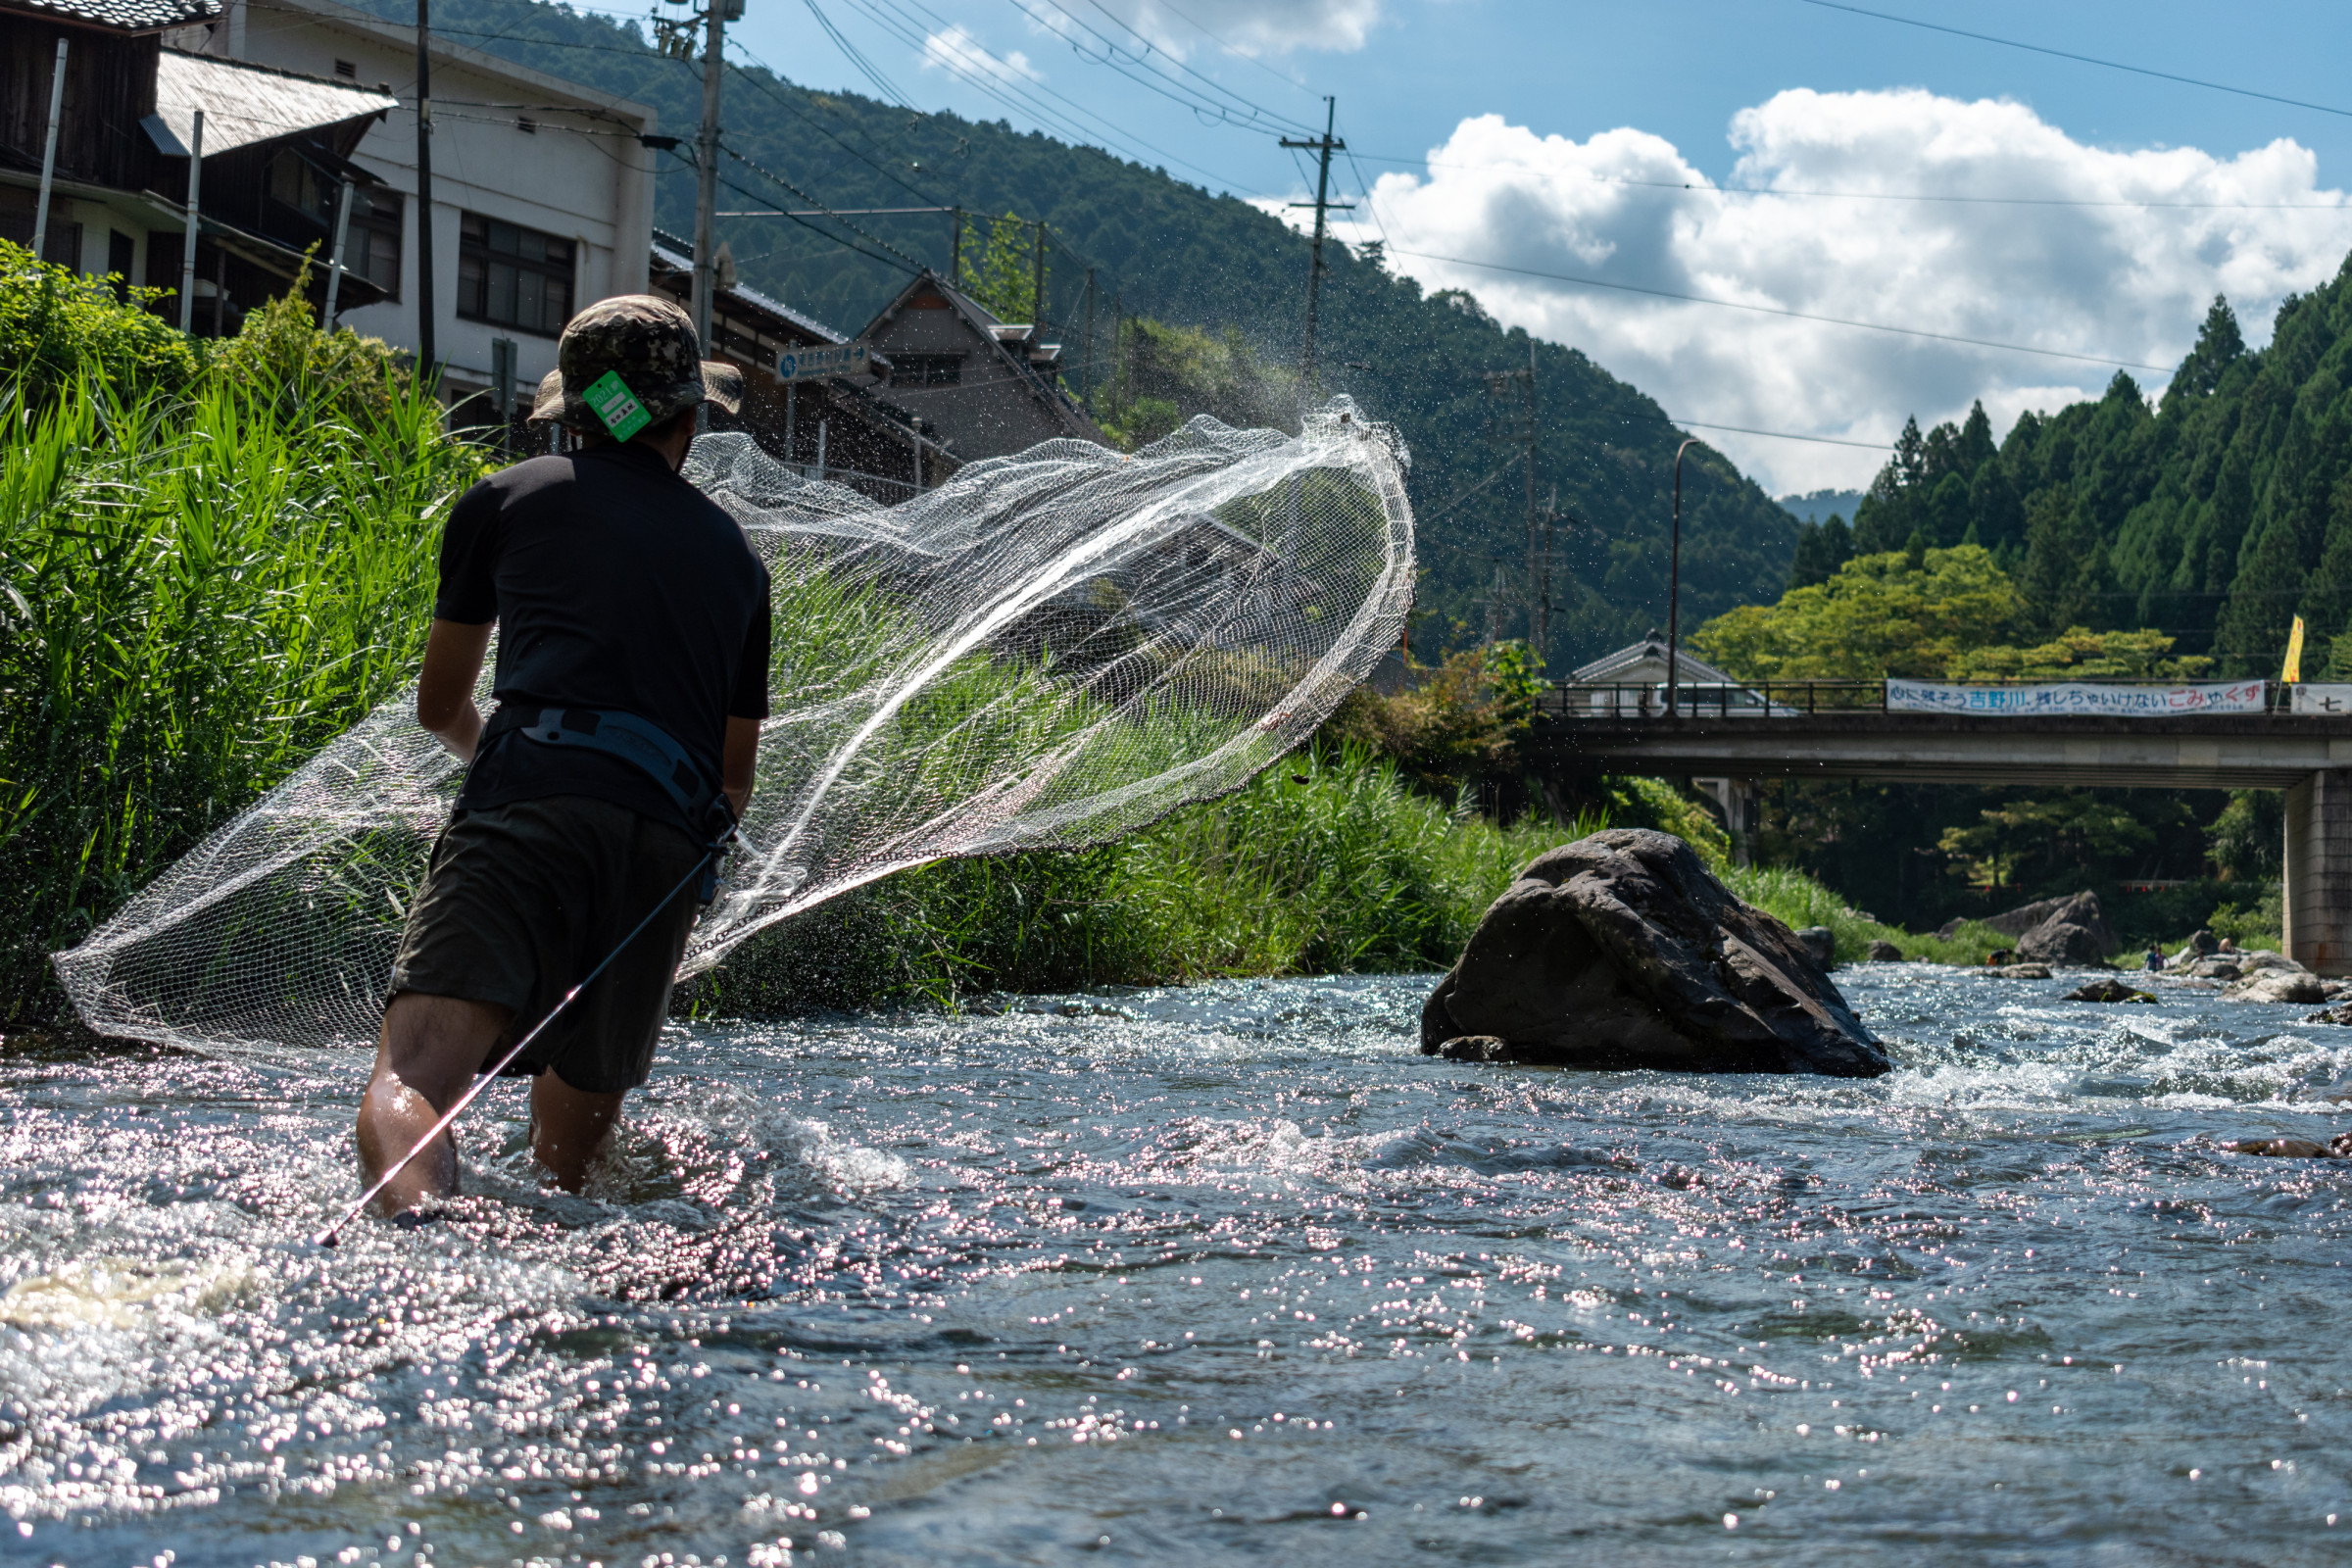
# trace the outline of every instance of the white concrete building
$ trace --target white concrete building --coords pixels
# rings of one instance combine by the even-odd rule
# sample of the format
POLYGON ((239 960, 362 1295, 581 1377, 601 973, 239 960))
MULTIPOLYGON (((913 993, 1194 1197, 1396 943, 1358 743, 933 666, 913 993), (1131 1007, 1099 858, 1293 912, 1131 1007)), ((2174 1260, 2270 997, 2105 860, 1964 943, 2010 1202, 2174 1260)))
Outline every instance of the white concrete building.
MULTIPOLYGON (((453 399, 492 388, 496 341, 514 343, 516 388, 525 392, 554 366, 557 338, 569 316, 595 300, 648 289, 655 152, 640 139, 659 131, 654 110, 436 37, 431 45, 434 346, 453 399)), ((368 128, 349 157, 386 183, 354 214, 346 266, 392 291, 391 297, 339 313, 341 323, 413 352, 418 347, 416 31, 329 0, 227 0, 219 18, 166 34, 165 47, 240 60, 380 90, 399 105, 368 128)))

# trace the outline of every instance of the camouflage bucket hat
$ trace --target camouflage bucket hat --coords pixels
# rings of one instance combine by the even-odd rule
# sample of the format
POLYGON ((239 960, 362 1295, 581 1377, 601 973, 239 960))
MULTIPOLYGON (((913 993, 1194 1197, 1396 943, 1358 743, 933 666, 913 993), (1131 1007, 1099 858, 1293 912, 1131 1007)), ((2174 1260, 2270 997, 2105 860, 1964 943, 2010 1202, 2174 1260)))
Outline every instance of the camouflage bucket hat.
POLYGON ((604 299, 579 312, 565 326, 559 342, 558 368, 542 380, 530 417, 595 431, 606 425, 585 394, 608 373, 616 373, 642 409, 646 422, 657 423, 707 399, 731 414, 740 409, 742 374, 733 365, 701 360, 699 340, 688 313, 673 301, 656 295, 630 295, 604 299))

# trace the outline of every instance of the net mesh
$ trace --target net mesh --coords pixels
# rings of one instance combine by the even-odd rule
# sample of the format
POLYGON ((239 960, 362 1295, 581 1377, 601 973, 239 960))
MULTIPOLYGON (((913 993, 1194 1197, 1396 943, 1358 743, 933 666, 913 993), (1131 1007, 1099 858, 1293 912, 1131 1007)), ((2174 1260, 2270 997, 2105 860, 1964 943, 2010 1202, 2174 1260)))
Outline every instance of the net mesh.
MULTIPOLYGON (((1242 784, 1309 735, 1398 637, 1412 593, 1412 527, 1400 442, 1340 398, 1308 417, 1299 436, 1235 430, 1202 416, 1132 457, 1074 440, 967 466, 943 486, 896 507, 795 473, 739 433, 698 439, 685 473, 741 522, 770 568, 773 584, 772 715, 761 726, 757 789, 717 900, 697 922, 681 973, 707 968, 754 933, 862 883, 934 858, 1099 845, 1242 784)), ((461 767, 415 720, 411 695, 383 705, 172 867, 55 965, 82 1019, 101 1033, 223 1052, 372 1042, 405 912, 461 780, 461 767)))

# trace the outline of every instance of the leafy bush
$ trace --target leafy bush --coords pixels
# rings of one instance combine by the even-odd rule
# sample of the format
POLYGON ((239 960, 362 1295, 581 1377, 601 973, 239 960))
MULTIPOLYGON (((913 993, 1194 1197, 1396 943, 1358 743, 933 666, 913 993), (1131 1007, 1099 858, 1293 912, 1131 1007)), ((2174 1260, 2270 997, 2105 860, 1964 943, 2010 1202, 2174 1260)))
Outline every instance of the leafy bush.
POLYGON ((349 333, 318 334, 297 299, 253 314, 254 336, 191 358, 192 371, 172 385, 174 354, 129 355, 149 330, 137 306, 86 295, 75 300, 89 354, 45 397, 50 361, 11 361, 0 481, 0 876, 15 894, 0 910, 0 1018, 50 1011, 61 999, 47 981, 46 953, 76 940, 147 879, 412 677, 428 622, 440 510, 481 472, 477 455, 443 434, 438 405, 349 333))
POLYGON ((198 345, 146 308, 166 291, 130 287, 121 301, 110 282, 36 261, 28 248, 0 240, 0 374, 18 384, 19 408, 39 408, 85 381, 97 381, 127 397, 182 391, 197 378, 202 363, 198 345))
POLYGON ((1404 786, 1394 765, 1357 748, 1296 754, 1231 797, 1191 808, 1124 842, 1085 852, 934 863, 848 895, 759 937, 679 998, 684 1010, 750 1015, 916 998, 946 1004, 984 991, 1056 991, 1100 984, 1154 984, 1218 976, 1439 968, 1450 964, 1480 915, 1522 866, 1547 848, 1600 825, 1588 818, 1566 835, 1547 826, 1501 830, 1473 814, 1456 814, 1404 786))

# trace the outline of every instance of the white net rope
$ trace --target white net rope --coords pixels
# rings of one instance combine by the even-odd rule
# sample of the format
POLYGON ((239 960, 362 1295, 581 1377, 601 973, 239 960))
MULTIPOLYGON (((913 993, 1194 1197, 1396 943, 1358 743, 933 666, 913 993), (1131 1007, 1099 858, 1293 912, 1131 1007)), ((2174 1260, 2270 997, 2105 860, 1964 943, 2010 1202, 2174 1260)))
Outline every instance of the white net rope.
MULTIPOLYGON (((786 469, 742 434, 698 439, 685 472, 744 525, 773 575, 772 714, 761 727, 757 790, 717 901, 697 922, 681 973, 708 968, 752 934, 860 884, 935 858, 1100 845, 1237 787, 1306 738, 1398 638, 1412 594, 1413 543, 1401 443, 1341 398, 1309 416, 1299 437, 1231 429, 1203 416, 1132 457, 1074 440, 969 465, 940 488, 894 507, 786 469)), ((458 762, 415 722, 413 695, 385 704, 186 856, 55 964, 83 1021, 100 1033, 231 1053, 373 1042, 403 917, 463 775, 458 762)))

